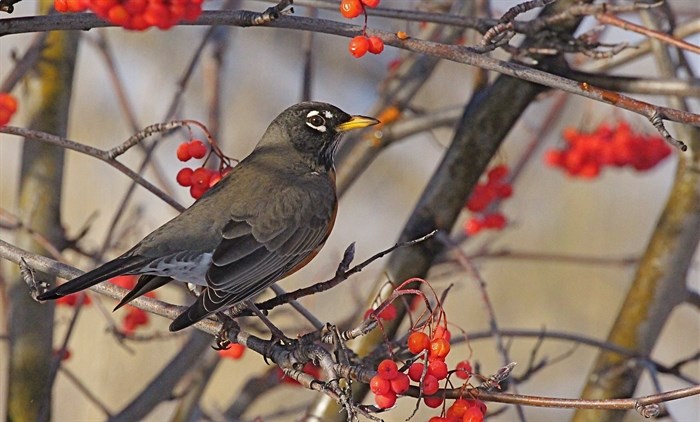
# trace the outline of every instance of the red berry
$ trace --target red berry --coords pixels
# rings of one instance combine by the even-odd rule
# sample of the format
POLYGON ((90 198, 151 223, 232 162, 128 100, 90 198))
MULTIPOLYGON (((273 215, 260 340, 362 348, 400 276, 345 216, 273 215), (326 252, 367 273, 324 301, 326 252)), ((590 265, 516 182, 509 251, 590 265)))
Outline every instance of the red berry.
POLYGON ((408 348, 411 353, 417 354, 429 348, 430 344, 430 339, 428 335, 422 332, 414 332, 409 335, 407 345, 408 343, 408 348))
POLYGON ((107 19, 108 21, 120 26, 124 26, 128 24, 130 16, 124 6, 120 4, 116 4, 109 9, 107 13, 107 19))
POLYGON ((394 393, 399 394, 403 394, 409 389, 410 383, 409 377, 405 374, 399 373, 396 378, 392 379, 390 382, 391 389, 394 393))
POLYGON ((216 184, 221 180, 223 176, 222 177, 221 173, 214 171, 211 175, 208 185, 208 187, 212 187, 216 184))
POLYGON ((178 172, 176 176, 176 180, 178 184, 184 187, 188 187, 192 185, 192 176, 194 172, 193 169, 185 167, 178 172))
POLYGON ((483 227, 483 223, 481 219, 477 217, 471 217, 464 223, 464 230, 467 235, 472 236, 476 235, 483 227))
POLYGON ((120 275, 122 276, 117 276, 110 279, 110 283, 126 289, 134 289, 138 277, 133 275, 120 275))
POLYGON ((233 359, 236 360, 241 358, 245 351, 246 347, 242 345, 237 343, 232 343, 228 349, 218 351, 219 355, 223 358, 233 359))
POLYGON ((385 320, 392 320, 396 318, 397 316, 397 310, 394 304, 391 303, 387 305, 384 308, 378 315, 379 318, 385 320))
POLYGON ((191 153, 190 155, 188 143, 181 143, 178 147, 176 152, 177 158, 181 161, 185 162, 192 158, 191 153))
POLYGON ((483 225, 488 228, 500 230, 504 228, 507 223, 507 219, 503 214, 499 213, 493 213, 485 216, 483 221, 483 225))
POLYGON ((546 164, 552 167, 562 167, 564 160, 564 151, 553 149, 546 152, 544 159, 546 164))
POLYGON ((463 415, 463 417, 462 421, 465 422, 482 422, 484 419, 484 415, 478 407, 472 407, 468 409, 467 409, 463 415))
POLYGON ((455 374, 458 378, 463 379, 467 379, 471 376, 472 372, 472 367, 469 361, 467 360, 463 360, 465 361, 462 361, 457 364, 455 374))
POLYGON ((192 157, 198 159, 202 158, 206 155, 207 149, 203 142, 200 140, 193 140, 187 144, 189 153, 192 157))
POLYGON ((146 8, 147 4, 147 0, 126 0, 122 2, 124 8, 128 11, 130 15, 141 14, 146 8))
POLYGON ((434 360, 429 362, 428 369, 427 373, 434 376, 436 379, 441 380, 446 378, 448 373, 448 369, 446 363, 440 360, 434 360))
POLYGON ((196 185, 208 188, 210 179, 212 175, 211 171, 203 167, 201 167, 194 170, 191 178, 193 186, 196 185))
POLYGON ((446 418, 445 418, 438 416, 434 416, 430 418, 428 422, 451 422, 446 418))
POLYGON ((69 11, 66 0, 54 0, 54 9, 58 12, 64 13, 69 11))
POLYGON ((513 190, 512 186, 509 184, 501 184, 496 186, 495 190, 499 198, 507 198, 511 196, 512 196, 513 190))
POLYGON ((381 0, 361 0, 362 4, 363 4, 367 7, 371 8, 375 8, 379 5, 380 1, 381 0))
POLYGON ((52 351, 52 355, 56 357, 59 357, 61 361, 65 361, 71 358, 71 351, 68 349, 60 348, 62 349, 57 349, 52 351))
POLYGON ((383 378, 378 375, 376 375, 370 379, 370 390, 375 394, 381 395, 387 393, 391 390, 391 386, 390 381, 383 378))
POLYGON ((373 54, 379 54, 383 51, 384 47, 384 43, 383 43, 382 39, 376 36, 372 36, 368 38, 369 44, 368 51, 373 54))
POLYGON ((123 331, 129 334, 133 333, 135 329, 142 325, 146 325, 149 321, 149 317, 147 313, 140 309, 136 308, 132 306, 128 314, 124 317, 122 327, 123 331))
POLYGON ((354 18, 358 16, 362 13, 364 9, 360 0, 342 0, 340 6, 340 11, 342 15, 346 18, 350 19, 354 18))
POLYGON ((391 380, 397 377, 398 373, 399 374, 397 365, 393 360, 385 359, 379 364, 377 369, 378 375, 386 380, 391 380))
POLYGON ((508 167, 505 165, 497 165, 489 170, 487 173, 487 178, 489 182, 494 181, 499 181, 507 176, 509 171, 508 167))
POLYGON ((197 199, 201 198, 208 189, 206 186, 204 186, 193 184, 190 188, 190 194, 192 198, 197 199))
POLYGON ((354 57, 358 58, 363 56, 368 51, 369 47, 369 41, 366 36, 361 35, 353 38, 350 42, 348 48, 350 52, 354 57))
POLYGON ((433 359, 443 359, 449 354, 450 348, 450 343, 444 338, 438 338, 431 341, 429 357, 433 359))
POLYGON ((443 398, 439 397, 425 397, 424 400, 425 405, 431 408, 436 408, 442 405, 443 401, 443 398))
POLYGON ((424 368, 424 364, 419 362, 415 362, 409 367, 408 371, 408 375, 413 382, 418 382, 420 381, 423 374, 424 368))
POLYGON ((428 374, 426 374, 422 381, 421 386, 424 395, 433 395, 438 391, 439 387, 439 382, 435 376, 428 374))
POLYGON ((435 328, 432 337, 433 340, 440 338, 443 338, 449 342, 451 339, 451 332, 445 326, 441 325, 440 325, 435 328))
POLYGON ((396 395, 393 391, 388 393, 379 395, 375 395, 375 402, 379 408, 387 409, 395 405, 396 399, 396 395))
POLYGON ((468 401, 464 399, 460 398, 455 401, 447 410, 446 416, 453 418, 461 418, 469 408, 473 407, 473 404, 468 401))
POLYGON ((202 7, 201 2, 197 4, 190 3, 186 5, 184 19, 188 21, 193 21, 195 20, 201 15, 202 11, 202 7))

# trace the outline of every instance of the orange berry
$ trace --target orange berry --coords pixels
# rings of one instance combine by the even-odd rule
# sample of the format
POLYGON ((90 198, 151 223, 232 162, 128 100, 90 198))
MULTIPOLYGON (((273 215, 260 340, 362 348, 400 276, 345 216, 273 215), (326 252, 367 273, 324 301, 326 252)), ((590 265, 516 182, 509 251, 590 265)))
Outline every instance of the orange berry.
POLYGON ((454 400, 456 401, 447 409, 446 417, 450 417, 455 418, 455 417, 460 418, 464 415, 467 410, 473 406, 467 400, 459 398, 461 399, 454 400))
POLYGON ((107 14, 107 19, 116 25, 123 26, 127 25, 129 21, 129 14, 123 5, 119 4, 112 6, 109 10, 107 14))
POLYGON ((8 93, 0 93, 0 109, 6 110, 11 114, 16 112, 18 103, 15 97, 8 93))
POLYGON ((389 393, 379 395, 375 395, 375 402, 379 408, 383 409, 387 409, 394 406, 396 399, 396 394, 390 391, 389 393))
POLYGON ((432 359, 443 359, 449 354, 450 348, 450 343, 444 338, 437 338, 431 342, 429 356, 432 359))
POLYGON ((484 415, 478 407, 474 407, 467 409, 464 414, 462 421, 465 422, 482 422, 484 419, 484 415))
POLYGON ((419 382, 420 381, 423 374, 424 368, 424 364, 419 362, 415 362, 409 367, 408 372, 408 374, 409 378, 415 382, 419 382))
POLYGON ((190 153, 188 143, 181 143, 178 147, 176 151, 177 158, 181 161, 185 162, 192 158, 191 154, 190 153))
POLYGON ((434 360, 429 362, 428 369, 427 373, 434 376, 436 379, 441 380, 446 378, 448 373, 448 369, 446 363, 440 360, 434 360))
POLYGON ((54 9, 58 12, 64 13, 69 11, 68 5, 67 4, 67 0, 54 0, 54 9))
POLYGON ((362 13, 364 9, 360 0, 342 0, 340 4, 340 11, 342 15, 346 18, 350 19, 354 18, 358 16, 362 13))
POLYGON ((380 395, 387 394, 391 389, 391 385, 390 381, 383 378, 379 375, 375 375, 375 376, 371 378, 369 385, 370 385, 370 390, 375 394, 380 395))
POLYGON ((378 365, 377 370, 379 376, 387 380, 391 380, 397 377, 398 373, 399 375, 397 364, 393 361, 389 359, 385 359, 378 365))
POLYGON ((366 6, 370 8, 375 8, 379 5, 380 1, 381 0, 361 0, 361 3, 365 6, 366 6))
POLYGON ((411 353, 416 354, 428 349, 430 346, 430 339, 428 335, 422 332, 414 332, 409 335, 408 340, 408 348, 411 353))
POLYGON ((348 48, 350 52, 354 57, 358 58, 363 56, 368 51, 369 47, 369 40, 364 35, 360 35, 353 38, 350 42, 348 48))
POLYGON ((372 36, 368 38, 369 44, 369 45, 368 49, 370 53, 375 54, 379 54, 383 51, 384 47, 384 43, 381 38, 380 38, 376 36, 372 36))
POLYGON ((403 373, 398 373, 397 377, 391 380, 390 383, 391 389, 394 393, 399 394, 403 394, 409 389, 410 383, 409 377, 403 373))
POLYGON ((440 325, 435 328, 432 337, 433 340, 440 338, 443 338, 449 342, 451 339, 451 332, 445 326, 441 325, 440 325))

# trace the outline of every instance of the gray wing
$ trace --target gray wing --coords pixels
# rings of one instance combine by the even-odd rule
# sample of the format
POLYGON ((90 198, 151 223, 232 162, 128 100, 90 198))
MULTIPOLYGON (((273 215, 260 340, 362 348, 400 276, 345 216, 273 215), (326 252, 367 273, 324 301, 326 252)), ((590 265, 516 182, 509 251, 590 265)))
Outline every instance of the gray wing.
POLYGON ((222 230, 222 240, 214 251, 210 268, 206 275, 208 286, 193 305, 170 325, 170 331, 176 331, 186 327, 225 307, 245 300, 257 294, 275 282, 297 270, 316 254, 328 236, 335 217, 337 203, 332 185, 325 184, 330 190, 290 188, 276 194, 271 200, 262 202, 255 215, 234 215, 222 230))

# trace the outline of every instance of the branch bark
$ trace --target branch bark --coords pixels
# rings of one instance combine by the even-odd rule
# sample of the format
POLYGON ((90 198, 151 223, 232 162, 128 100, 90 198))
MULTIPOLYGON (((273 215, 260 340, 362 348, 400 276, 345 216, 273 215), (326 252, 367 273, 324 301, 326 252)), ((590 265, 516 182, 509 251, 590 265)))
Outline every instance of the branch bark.
MULTIPOLYGON (((52 376, 51 372, 54 306, 38 304, 27 293, 27 288, 17 268, 13 266, 12 275, 8 277, 9 315, 9 363, 8 418, 12 420, 50 420, 52 376)), ((63 181, 64 149, 29 139, 25 139, 23 144, 19 198, 19 214, 24 216, 24 225, 56 245, 64 244, 64 235, 60 219, 61 194, 63 181)), ((33 87, 38 100, 30 125, 33 129, 66 135, 74 66, 78 48, 79 32, 50 32, 35 68, 38 79, 33 87)), ((26 229, 17 231, 16 244, 23 248, 41 254, 48 253, 26 229)), ((48 10, 54 2, 43 0, 40 6, 43 10, 48 10)), ((50 275, 39 273, 36 277, 43 280, 52 279, 50 275)))
MULTIPOLYGON (((642 356, 648 356, 652 351, 666 322, 674 309, 687 298, 686 279, 694 253, 700 241, 700 175, 697 170, 700 159, 700 131, 691 127, 684 127, 684 137, 690 141, 692 155, 680 154, 678 166, 670 195, 643 256, 616 320, 608 335, 607 342, 633 351, 642 356)), ((628 357, 609 351, 599 353, 582 394, 582 398, 597 399, 631 397, 634 393, 644 368, 640 363, 630 364, 628 357)), ((572 419, 577 422, 592 421, 621 421, 625 413, 606 410, 578 410, 572 419)), ((657 40, 651 39, 652 45, 662 76, 668 78, 675 77, 673 61, 666 47, 657 40)), ((670 102, 675 108, 684 109, 688 106, 682 97, 671 97, 670 102)), ((646 25, 653 28, 657 26, 646 11, 643 15, 646 25)))

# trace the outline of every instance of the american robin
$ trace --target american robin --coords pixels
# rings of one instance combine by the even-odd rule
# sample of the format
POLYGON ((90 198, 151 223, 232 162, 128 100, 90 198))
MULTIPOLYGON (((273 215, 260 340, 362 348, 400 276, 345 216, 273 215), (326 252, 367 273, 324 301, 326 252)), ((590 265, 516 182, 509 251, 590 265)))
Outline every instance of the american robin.
POLYGON ((146 293, 174 280, 206 286, 194 303, 173 321, 169 330, 177 331, 189 326, 222 309, 253 297, 275 282, 286 277, 306 265, 321 249, 333 226, 337 210, 334 164, 334 155, 342 133, 376 124, 378 120, 363 116, 352 116, 332 105, 319 102, 304 102, 290 107, 274 119, 253 151, 227 175, 189 208, 147 236, 129 251, 97 268, 40 295, 39 300, 54 299, 77 292, 118 275, 127 274, 141 275, 134 289, 125 296, 115 309, 146 293))

